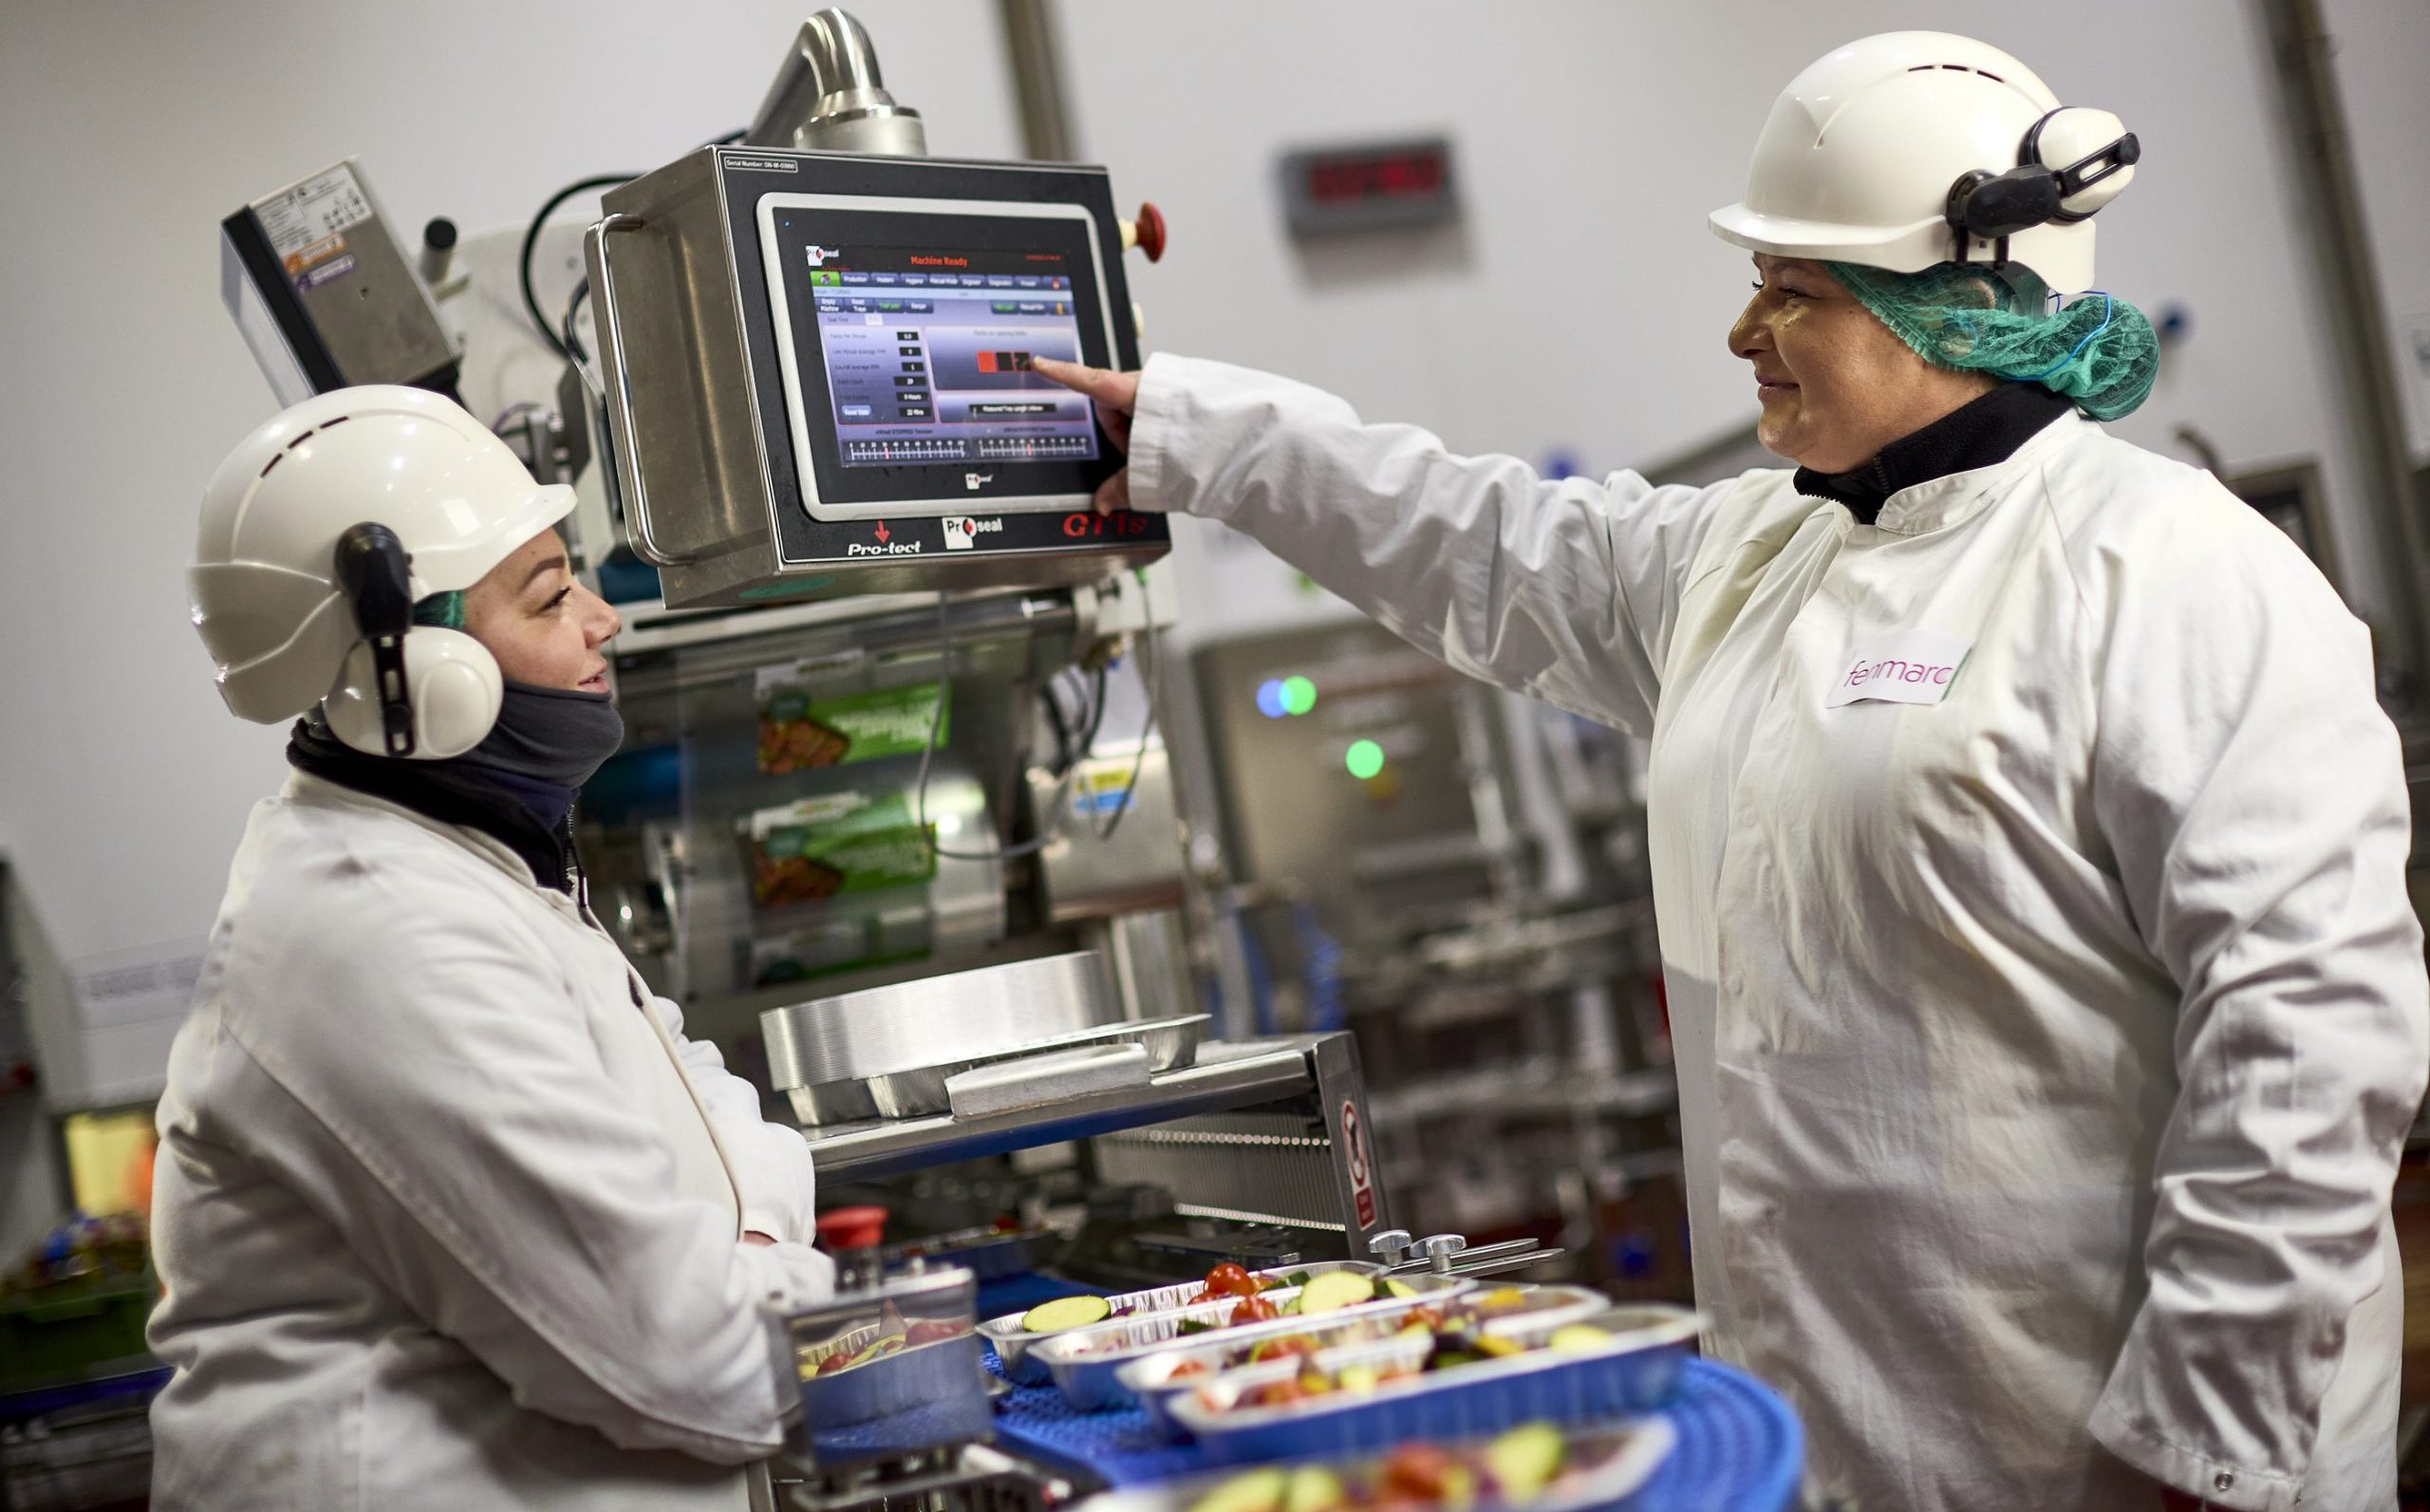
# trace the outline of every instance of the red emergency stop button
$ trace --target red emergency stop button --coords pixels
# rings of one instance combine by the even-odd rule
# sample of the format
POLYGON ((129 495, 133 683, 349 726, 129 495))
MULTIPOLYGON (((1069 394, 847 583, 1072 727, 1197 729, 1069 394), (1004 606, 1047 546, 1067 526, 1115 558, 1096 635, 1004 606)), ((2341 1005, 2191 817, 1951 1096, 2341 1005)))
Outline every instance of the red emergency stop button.
POLYGON ((1143 202, 1131 224, 1132 241, 1147 256, 1151 263, 1160 262, 1167 241, 1167 225, 1160 210, 1151 202, 1143 202))

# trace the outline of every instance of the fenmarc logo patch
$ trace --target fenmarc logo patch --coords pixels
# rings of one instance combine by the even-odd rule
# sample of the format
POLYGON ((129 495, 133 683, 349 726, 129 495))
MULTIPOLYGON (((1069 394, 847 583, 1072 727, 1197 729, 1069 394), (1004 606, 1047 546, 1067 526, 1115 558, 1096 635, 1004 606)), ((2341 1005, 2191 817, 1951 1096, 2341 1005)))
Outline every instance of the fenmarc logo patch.
POLYGON ((1932 632, 1909 629, 1860 644, 1843 663, 1824 700, 1825 708, 1838 708, 1860 701, 1885 701, 1914 704, 1936 704, 1945 699, 1972 649, 1972 641, 1932 632))

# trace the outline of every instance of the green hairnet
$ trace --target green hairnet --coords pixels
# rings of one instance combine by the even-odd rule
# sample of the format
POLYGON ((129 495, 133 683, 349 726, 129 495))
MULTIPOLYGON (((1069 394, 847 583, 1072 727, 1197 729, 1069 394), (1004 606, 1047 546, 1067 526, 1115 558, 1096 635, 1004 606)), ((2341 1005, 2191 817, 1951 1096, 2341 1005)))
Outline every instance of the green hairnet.
POLYGON ((464 594, 460 591, 446 591, 429 595, 416 602, 413 607, 412 620, 415 625, 461 629, 465 623, 464 594))
POLYGON ((1911 274, 1843 263, 1823 264, 1835 279, 1926 361, 1945 367, 1987 372, 2004 381, 2035 382, 2069 399, 2093 418, 2105 420, 2132 412, 2146 399, 2158 375, 2159 343, 2149 320, 2132 305, 2097 290, 2054 309, 2040 279, 2017 265, 1942 264, 1911 274))

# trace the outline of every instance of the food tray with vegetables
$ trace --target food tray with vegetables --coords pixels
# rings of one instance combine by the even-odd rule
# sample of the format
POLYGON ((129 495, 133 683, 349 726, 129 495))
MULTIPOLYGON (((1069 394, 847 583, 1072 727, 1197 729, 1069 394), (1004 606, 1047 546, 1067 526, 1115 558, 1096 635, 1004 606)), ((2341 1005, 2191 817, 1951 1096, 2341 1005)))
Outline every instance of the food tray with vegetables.
POLYGON ((1111 1493, 1085 1502, 1078 1512, 1409 1512, 1421 1507, 1456 1507, 1467 1512, 1580 1512, 1613 1505, 1646 1485, 1673 1447, 1676 1435, 1669 1422, 1657 1417, 1568 1432, 1545 1421, 1527 1423, 1488 1439, 1403 1444, 1381 1455, 1309 1461, 1198 1476, 1111 1493))
POLYGON ((1508 1335, 1544 1336, 1560 1327, 1607 1311, 1611 1300, 1588 1289, 1565 1286, 1505 1287, 1431 1297, 1389 1308, 1363 1308, 1293 1327, 1230 1331, 1213 1340, 1135 1354, 1120 1365, 1115 1376, 1121 1390, 1141 1406, 1159 1433, 1177 1438, 1183 1433, 1170 1412, 1170 1403, 1224 1372, 1281 1358, 1313 1355, 1324 1350, 1388 1339, 1411 1331, 1432 1335, 1449 1328, 1467 1328, 1496 1338, 1508 1335))
POLYGON ((1143 1356, 1201 1336, 1239 1341, 1301 1330, 1318 1321, 1352 1320, 1449 1303, 1474 1288, 1472 1279, 1429 1275, 1389 1277, 1336 1272, 1310 1279, 1304 1286, 1282 1286, 1253 1297, 1228 1297, 1176 1311, 1146 1315, 1073 1331, 1038 1343, 1031 1357, 1043 1364, 1068 1403, 1086 1411, 1131 1406, 1132 1396, 1118 1378, 1122 1367, 1143 1356))
POLYGON ((776 1299, 765 1313, 777 1358, 798 1384, 803 1438, 794 1446, 817 1465, 835 1466, 895 1456, 984 1433, 991 1416, 981 1367, 983 1350, 971 1316, 975 1281, 967 1271, 949 1269, 888 1279, 875 1287, 799 1301, 776 1299))
POLYGON ((1044 1364, 1030 1357, 1031 1347, 1048 1337, 1113 1320, 1178 1310, 1224 1297, 1243 1297, 1306 1283, 1321 1276, 1337 1273, 1373 1278, 1384 1269, 1372 1261, 1319 1261, 1251 1272, 1233 1264, 1217 1265, 1204 1279, 1112 1296, 1065 1297, 1029 1309, 1026 1313, 997 1317, 980 1325, 980 1334, 993 1346, 1008 1378, 1021 1385, 1044 1385, 1052 1378, 1044 1364))
POLYGON ((1613 1308, 1583 1321, 1488 1334, 1469 1326, 1329 1349, 1311 1356, 1281 1359, 1228 1371, 1169 1405, 1174 1423, 1192 1435, 1210 1463, 1226 1464, 1381 1449, 1409 1439, 1493 1433, 1539 1418, 1569 1423, 1615 1418, 1659 1409, 1670 1397, 1702 1317, 1685 1309, 1650 1304, 1613 1308))

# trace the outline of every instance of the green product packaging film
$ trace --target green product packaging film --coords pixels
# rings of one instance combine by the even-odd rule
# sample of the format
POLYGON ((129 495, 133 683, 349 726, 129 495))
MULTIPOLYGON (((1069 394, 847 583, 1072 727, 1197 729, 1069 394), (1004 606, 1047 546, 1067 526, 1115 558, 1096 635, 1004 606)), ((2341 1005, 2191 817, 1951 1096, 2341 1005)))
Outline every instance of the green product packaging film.
POLYGON ((741 822, 754 900, 760 907, 776 907, 925 882, 934 876, 936 862, 915 819, 908 794, 897 793, 876 798, 856 790, 816 796, 756 812, 741 822))
POLYGON ((904 687, 819 697, 789 676, 794 668, 770 668, 759 675, 758 769, 770 776, 921 753, 927 744, 933 721, 941 746, 948 733, 939 716, 940 684, 932 681, 904 687))

